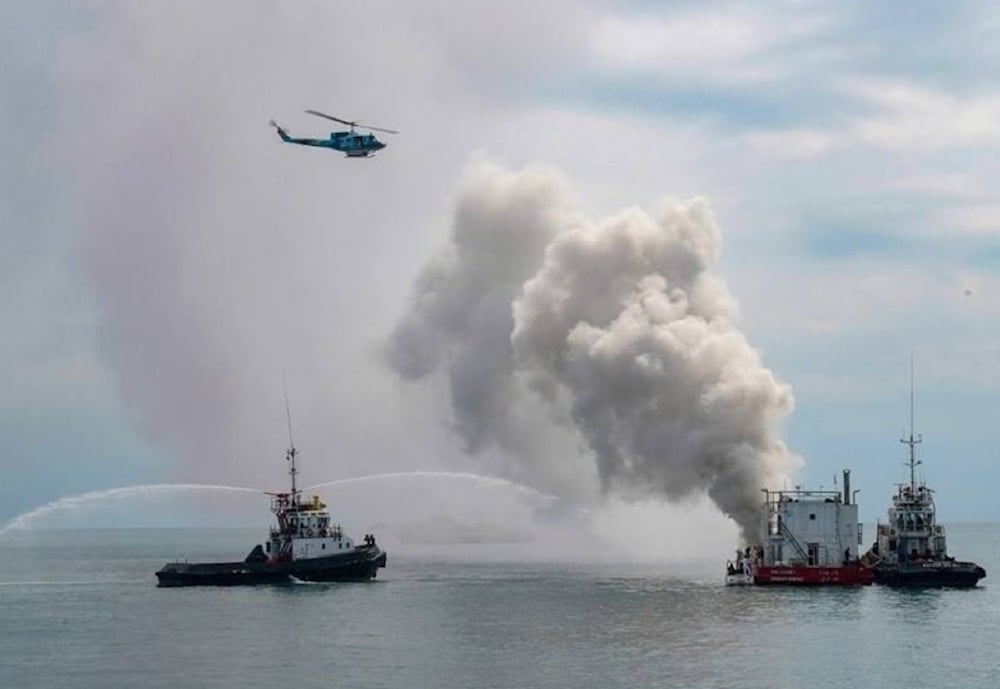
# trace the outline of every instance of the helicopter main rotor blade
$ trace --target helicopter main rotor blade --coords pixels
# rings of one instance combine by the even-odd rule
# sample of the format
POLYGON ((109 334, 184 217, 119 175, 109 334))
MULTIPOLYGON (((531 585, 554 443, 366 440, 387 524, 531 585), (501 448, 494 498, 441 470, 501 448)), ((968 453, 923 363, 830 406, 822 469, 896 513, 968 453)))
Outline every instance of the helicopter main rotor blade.
POLYGON ((357 123, 349 121, 336 117, 317 111, 309 109, 304 112, 316 116, 324 118, 344 124, 352 127, 357 125, 357 123))
POLYGON ((355 126, 370 130, 375 131, 392 134, 398 134, 398 131, 384 128, 377 127, 360 123, 355 123, 354 122, 355 126))
POLYGON ((398 131, 385 128, 376 127, 353 121, 349 121, 336 117, 314 110, 309 109, 305 111, 306 113, 341 123, 351 127, 355 127, 392 134, 398 134, 398 131))

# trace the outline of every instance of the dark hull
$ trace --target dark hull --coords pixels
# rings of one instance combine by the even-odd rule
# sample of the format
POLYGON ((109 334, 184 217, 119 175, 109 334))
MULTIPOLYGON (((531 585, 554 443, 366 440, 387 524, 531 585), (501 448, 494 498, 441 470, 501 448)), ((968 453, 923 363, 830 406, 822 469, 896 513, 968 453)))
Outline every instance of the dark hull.
POLYGON ((206 585, 211 586, 225 586, 275 584, 286 584, 296 580, 315 582, 366 581, 375 578, 378 569, 386 566, 386 553, 376 546, 356 548, 353 552, 324 557, 273 563, 267 562, 192 563, 169 563, 156 573, 159 587, 168 587, 206 585))
POLYGON ((892 587, 919 587, 923 588, 944 587, 966 588, 975 587, 980 579, 986 576, 985 569, 971 562, 959 562, 948 560, 933 560, 921 562, 910 562, 895 564, 879 564, 874 567, 875 583, 892 587))

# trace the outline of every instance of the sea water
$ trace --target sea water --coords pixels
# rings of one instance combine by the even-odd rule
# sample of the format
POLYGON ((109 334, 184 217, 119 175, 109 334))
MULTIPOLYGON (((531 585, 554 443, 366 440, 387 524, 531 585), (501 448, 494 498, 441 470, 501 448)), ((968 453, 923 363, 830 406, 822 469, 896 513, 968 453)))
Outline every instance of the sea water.
POLYGON ((985 566, 990 575, 976 589, 909 591, 875 587, 840 589, 744 588, 722 586, 723 552, 715 562, 660 564, 475 561, 483 549, 426 555, 412 547, 389 553, 388 568, 372 583, 159 589, 153 574, 164 562, 185 555, 193 560, 242 559, 260 534, 242 530, 133 530, 15 531, 0 540, 0 688, 43 688, 374 687, 475 689, 489 687, 736 687, 740 688, 953 687, 1000 687, 1000 525, 954 525, 950 527, 950 550, 985 566))

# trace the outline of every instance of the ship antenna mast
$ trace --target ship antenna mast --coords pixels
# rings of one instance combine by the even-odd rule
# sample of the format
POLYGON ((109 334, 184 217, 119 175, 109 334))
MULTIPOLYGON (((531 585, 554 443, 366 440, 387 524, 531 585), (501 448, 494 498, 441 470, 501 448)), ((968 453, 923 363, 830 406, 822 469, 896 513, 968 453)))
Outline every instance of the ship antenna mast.
POLYGON ((910 370, 910 428, 909 437, 901 439, 900 442, 907 445, 909 449, 909 459, 907 464, 909 468, 911 493, 915 493, 916 489, 915 476, 915 467, 921 464, 915 457, 915 445, 922 443, 922 436, 918 434, 914 437, 914 370, 913 355, 911 351, 910 370))
POLYGON ((289 447, 286 453, 286 460, 290 463, 289 472, 291 479, 291 492, 292 500, 295 501, 297 496, 296 477, 298 472, 295 461, 297 453, 295 448, 293 439, 291 418, 287 387, 287 376, 283 376, 284 398, 286 410, 286 415, 289 439, 289 447))

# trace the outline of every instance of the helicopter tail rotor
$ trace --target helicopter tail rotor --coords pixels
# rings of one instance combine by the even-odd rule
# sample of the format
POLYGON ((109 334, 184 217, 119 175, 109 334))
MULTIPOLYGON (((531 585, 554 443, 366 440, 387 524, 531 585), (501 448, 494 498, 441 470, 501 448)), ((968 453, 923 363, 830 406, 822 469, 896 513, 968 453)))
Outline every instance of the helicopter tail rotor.
POLYGON ((268 123, 271 126, 275 128, 280 138, 284 141, 288 141, 290 140, 288 132, 277 123, 274 119, 270 119, 268 123))

